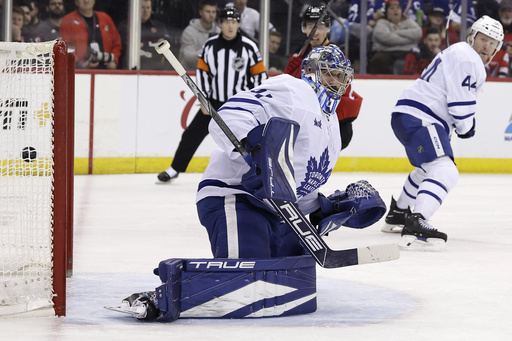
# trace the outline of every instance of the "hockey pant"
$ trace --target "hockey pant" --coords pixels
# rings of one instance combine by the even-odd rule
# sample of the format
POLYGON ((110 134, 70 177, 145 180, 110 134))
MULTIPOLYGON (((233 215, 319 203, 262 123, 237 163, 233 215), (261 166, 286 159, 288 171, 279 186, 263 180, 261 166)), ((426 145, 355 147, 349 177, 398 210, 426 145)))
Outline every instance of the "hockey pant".
POLYGON ((200 221, 207 231, 210 241, 212 253, 215 258, 267 258, 302 255, 304 251, 297 236, 289 226, 276 215, 268 210, 257 205, 256 199, 249 200, 248 195, 228 195, 224 197, 208 197, 201 200, 196 204, 200 221))

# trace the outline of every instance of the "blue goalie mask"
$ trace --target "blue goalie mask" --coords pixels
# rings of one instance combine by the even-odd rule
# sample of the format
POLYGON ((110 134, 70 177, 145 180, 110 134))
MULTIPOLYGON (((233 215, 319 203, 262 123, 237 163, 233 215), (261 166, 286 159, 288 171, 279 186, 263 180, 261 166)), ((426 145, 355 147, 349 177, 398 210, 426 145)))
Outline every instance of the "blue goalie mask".
POLYGON ((347 88, 352 82, 354 74, 350 61, 336 45, 332 45, 318 47, 314 48, 302 62, 301 78, 311 85, 317 95, 322 110, 329 115, 334 114, 342 95, 344 94, 347 88))

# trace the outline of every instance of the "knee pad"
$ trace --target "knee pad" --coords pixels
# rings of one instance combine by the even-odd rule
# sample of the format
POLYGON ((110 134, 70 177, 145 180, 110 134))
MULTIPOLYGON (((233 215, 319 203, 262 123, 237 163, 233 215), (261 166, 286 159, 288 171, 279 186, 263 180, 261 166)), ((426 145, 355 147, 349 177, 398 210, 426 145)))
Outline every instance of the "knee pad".
POLYGON ((445 188, 448 193, 456 184, 459 176, 459 172, 456 166, 451 158, 447 156, 444 156, 423 164, 422 163, 421 168, 425 170, 428 179, 435 180, 441 183, 445 188))

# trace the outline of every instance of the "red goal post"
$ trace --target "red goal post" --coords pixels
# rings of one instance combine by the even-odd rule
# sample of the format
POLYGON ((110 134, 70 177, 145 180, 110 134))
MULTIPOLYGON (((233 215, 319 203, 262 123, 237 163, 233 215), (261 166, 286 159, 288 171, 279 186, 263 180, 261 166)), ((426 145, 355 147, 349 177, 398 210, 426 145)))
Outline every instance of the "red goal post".
POLYGON ((72 275, 74 142, 74 54, 62 39, 49 42, 35 43, 18 43, 0 42, 0 135, 0 316, 16 314, 38 315, 42 312, 53 312, 58 316, 66 315, 66 278, 72 275))

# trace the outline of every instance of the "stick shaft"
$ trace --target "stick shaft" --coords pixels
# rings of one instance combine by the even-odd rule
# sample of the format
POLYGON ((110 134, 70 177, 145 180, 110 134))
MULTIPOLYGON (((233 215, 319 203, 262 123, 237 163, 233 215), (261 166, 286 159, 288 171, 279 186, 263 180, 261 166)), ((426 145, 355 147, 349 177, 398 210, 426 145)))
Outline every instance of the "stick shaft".
POLYGON ((247 160, 250 156, 231 130, 225 123, 211 105, 210 101, 204 96, 203 92, 199 89, 197 85, 186 72, 182 65, 177 59, 170 49, 170 44, 166 41, 162 41, 156 48, 157 52, 164 55, 165 57, 199 100, 201 104, 205 107, 210 115, 216 122, 239 153, 247 160))
POLYGON ((320 16, 312 30, 308 36, 304 44, 298 54, 302 59, 306 56, 303 56, 309 45, 319 26, 325 17, 327 13, 327 9, 332 2, 334 0, 330 0, 322 12, 320 16))

